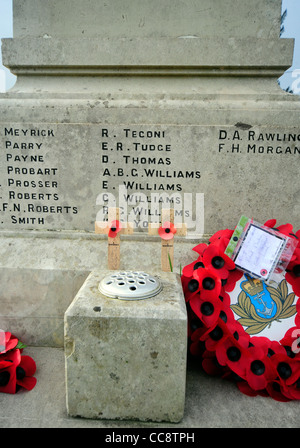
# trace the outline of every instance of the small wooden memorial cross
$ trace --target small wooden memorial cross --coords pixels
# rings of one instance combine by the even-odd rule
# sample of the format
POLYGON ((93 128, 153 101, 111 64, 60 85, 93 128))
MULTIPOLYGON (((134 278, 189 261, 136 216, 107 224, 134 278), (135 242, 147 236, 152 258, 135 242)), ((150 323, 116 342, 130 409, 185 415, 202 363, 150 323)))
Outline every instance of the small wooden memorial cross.
POLYGON ((161 237, 161 267, 164 272, 170 272, 173 270, 174 260, 174 234, 181 236, 185 236, 187 232, 186 225, 185 223, 181 224, 180 227, 175 228, 174 223, 174 209, 162 209, 161 216, 161 227, 157 223, 149 225, 148 231, 149 235, 155 235, 159 234, 161 237))
POLYGON ((111 270, 115 270, 119 269, 120 263, 120 234, 133 234, 133 227, 130 223, 126 223, 126 227, 122 227, 122 224, 119 220, 120 216, 120 212, 119 208, 113 207, 108 209, 108 222, 103 222, 95 221, 95 234, 108 234, 108 268, 111 270))

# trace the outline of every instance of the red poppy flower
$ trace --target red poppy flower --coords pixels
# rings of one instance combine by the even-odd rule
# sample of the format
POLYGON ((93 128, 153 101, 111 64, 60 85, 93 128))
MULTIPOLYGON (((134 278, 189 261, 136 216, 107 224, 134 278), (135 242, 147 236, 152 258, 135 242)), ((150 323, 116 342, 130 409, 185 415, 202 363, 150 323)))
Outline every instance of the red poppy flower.
POLYGON ((272 356, 275 354, 281 354, 286 355, 287 353, 285 348, 282 344, 277 341, 269 341, 268 350, 268 356, 272 356))
POLYGON ((182 274, 184 277, 191 278, 193 275, 194 270, 198 269, 200 267, 204 267, 204 265, 202 261, 202 257, 200 256, 199 256, 196 261, 194 261, 188 265, 185 266, 182 271, 182 274))
MULTIPOLYGON (((270 395, 266 389, 258 390, 253 390, 246 381, 241 381, 237 383, 237 385, 240 391, 246 395, 252 397, 260 396, 264 397, 268 397, 270 395)), ((284 401, 288 401, 286 398, 285 400, 281 400, 284 401)))
POLYGON ((200 341, 200 336, 203 331, 204 326, 203 328, 198 328, 197 330, 192 333, 191 337, 190 352, 193 356, 197 357, 201 356, 203 351, 202 346, 203 344, 201 340, 200 341))
POLYGON ((203 255, 204 251, 207 249, 208 245, 204 243, 201 243, 199 244, 192 249, 192 250, 196 252, 200 255, 203 255))
POLYGON ((219 364, 217 359, 215 353, 207 350, 203 353, 203 357, 202 366, 204 370, 204 371, 210 375, 216 376, 216 375, 220 376, 220 375, 224 374, 224 367, 219 364))
POLYGON ((292 397, 286 388, 282 387, 282 386, 278 380, 274 380, 274 381, 269 382, 267 386, 266 385, 266 390, 270 397, 271 397, 275 400, 281 402, 288 402, 292 400, 293 399, 292 397))
MULTIPOLYGON (((296 326, 294 326, 289 329, 284 336, 280 341, 280 345, 283 349, 284 350, 283 354, 287 354, 292 357, 299 353, 299 357, 300 355, 300 328, 296 326)), ((297 306, 297 313, 298 311, 297 317, 298 317, 300 309, 299 310, 300 306, 298 306, 299 301, 298 299, 297 306)))
POLYGON ((227 279, 223 279, 223 287, 226 292, 230 292, 233 291, 236 285, 237 281, 241 279, 243 275, 243 272, 237 269, 233 269, 235 270, 230 271, 227 279))
MULTIPOLYGON (((245 334, 242 326, 236 321, 232 312, 229 308, 224 307, 224 303, 222 303, 222 309, 219 315, 219 317, 215 325, 209 326, 201 335, 200 339, 205 342, 205 346, 207 350, 214 351, 216 350, 217 345, 222 344, 227 337, 234 335, 235 339, 238 340, 240 334, 245 334)), ((249 339, 249 335, 246 334, 247 339, 249 339)))
POLYGON ((246 347, 244 347, 240 344, 233 338, 229 336, 225 340, 224 342, 216 347, 216 356, 218 361, 221 365, 229 367, 232 371, 242 378, 245 378, 246 372, 246 364, 247 352, 246 347))
POLYGON ((237 321, 235 320, 226 325, 230 333, 231 338, 237 341, 243 348, 247 348, 249 346, 251 339, 249 334, 245 332, 244 327, 237 321))
POLYGON ((296 248, 294 252, 294 256, 288 266, 285 278, 291 285, 294 292, 297 296, 300 296, 300 249, 296 248))
POLYGON ((225 308, 231 311, 230 307, 231 303, 231 299, 229 295, 224 289, 224 287, 222 287, 219 297, 221 301, 222 301, 225 308))
POLYGON ((8 393, 11 394, 15 394, 16 390, 16 370, 21 361, 21 354, 19 349, 14 349, 3 355, 1 355, 0 362, 0 392, 8 393))
POLYGON ((277 376, 279 376, 280 383, 284 386, 289 386, 295 383, 299 379, 300 375, 300 361, 290 358, 286 355, 280 354, 276 354, 270 358, 277 372, 277 376))
POLYGON ((291 284, 293 291, 295 294, 295 295, 299 297, 300 295, 300 264, 296 266, 295 267, 292 272, 286 272, 285 279, 286 277, 287 282, 291 284))
POLYGON ((220 293, 222 285, 220 277, 211 270, 204 268, 199 268, 194 270, 193 277, 199 284, 199 289, 202 293, 202 298, 207 297, 205 298, 218 297, 220 293))
POLYGON ((235 263, 221 250, 219 246, 211 244, 203 254, 203 262, 206 268, 211 270, 222 279, 227 279, 229 275, 229 271, 235 269, 235 263))
POLYGON ((293 235, 298 241, 297 247, 299 248, 300 246, 300 229, 293 235))
POLYGON ((110 225, 110 227, 108 233, 108 237, 113 238, 115 238, 117 235, 122 229, 121 222, 120 224, 119 220, 113 220, 110 225))
POLYGON ((188 299, 187 295, 189 291, 188 290, 188 284, 190 280, 190 277, 187 277, 183 275, 181 277, 181 282, 182 286, 185 296, 185 300, 188 301, 188 299))
POLYGON ((193 341, 190 345, 189 350, 190 354, 195 358, 200 358, 202 357, 202 353, 203 351, 201 345, 201 343, 198 339, 197 341, 193 341))
POLYGON ((199 321, 200 322, 198 318, 194 313, 190 307, 188 302, 186 305, 186 306, 188 321, 188 337, 190 337, 193 332, 203 324, 198 325, 199 321))
POLYGON ((4 332, 0 330, 0 355, 5 353, 10 350, 11 350, 16 347, 18 343, 18 339, 13 336, 10 332, 4 332))
POLYGON ((283 234, 288 236, 293 233, 293 228, 292 224, 288 223, 283 225, 277 226, 275 229, 276 221, 277 223, 276 219, 271 219, 267 221, 266 221, 264 225, 267 227, 271 228, 283 234))
MULTIPOLYGON (((295 319, 295 325, 296 325, 298 329, 299 330, 300 330, 300 298, 298 298, 296 305, 296 309, 297 313, 295 319)), ((300 336, 299 331, 298 331, 298 334, 296 334, 296 331, 293 336, 298 337, 300 336)))
MULTIPOLYGON (((243 326, 237 321, 233 320, 225 324, 224 322, 220 321, 219 320, 219 325, 222 327, 224 334, 227 334, 228 344, 228 346, 233 346, 238 345, 241 349, 241 350, 248 347, 249 346, 250 336, 249 334, 245 332, 243 326)), ((221 347, 220 350, 222 352, 225 348, 226 347, 221 347)), ((224 352, 223 355, 221 352, 221 358, 222 356, 224 360, 224 352)))
POLYGON ((294 399, 299 400, 300 398, 300 377, 295 383, 290 386, 289 385, 288 391, 290 398, 290 399, 294 399))
POLYGON ((195 314, 191 308, 191 312, 194 317, 193 322, 192 320, 191 325, 189 325, 189 336, 192 342, 196 341, 198 339, 199 341, 202 335, 206 330, 207 327, 205 326, 195 314))
POLYGON ((199 282, 196 280, 192 278, 183 277, 183 275, 181 279, 184 292, 185 300, 188 305, 190 301, 195 294, 198 294, 199 290, 199 282))
MULTIPOLYGON (((195 342, 200 340, 200 337, 203 331, 204 326, 203 326, 201 327, 200 327, 193 331, 191 335, 190 336, 192 342, 195 342)), ((199 322, 199 319, 198 320, 199 322)))
POLYGON ((292 234, 293 232, 293 228, 292 224, 288 223, 287 224, 281 225, 276 228, 277 231, 283 234, 288 236, 292 234))
POLYGON ((264 226, 271 228, 273 228, 276 224, 277 220, 276 222, 276 219, 269 219, 271 220, 267 220, 264 224, 264 226))
POLYGON ((258 391, 253 390, 249 385, 247 381, 241 381, 237 383, 238 389, 244 394, 251 397, 255 397, 258 396, 258 391))
POLYGON ((165 222, 158 230, 158 233, 161 238, 165 240, 172 240, 177 231, 173 223, 169 222, 165 222))
POLYGON ((17 368, 16 369, 16 385, 24 388, 28 390, 32 390, 36 384, 37 380, 32 376, 35 374, 36 370, 36 363, 30 356, 25 355, 21 356, 21 361, 17 368))
POLYGON ((225 230, 221 230, 217 231, 214 235, 213 234, 209 240, 211 244, 219 240, 223 239, 230 240, 234 231, 229 229, 223 229, 225 230))
POLYGON ((250 346, 247 351, 248 355, 246 360, 245 358, 246 375, 245 379, 246 379, 250 387, 254 390, 258 390, 265 389, 269 382, 275 380, 277 374, 273 364, 267 354, 266 350, 264 350, 260 347, 250 346))
POLYGON ((210 351, 215 352, 216 349, 218 345, 223 343, 227 337, 229 337, 230 333, 227 326, 223 325, 223 324, 222 320, 218 319, 215 326, 213 328, 212 326, 207 329, 205 333, 202 334, 201 339, 201 340, 205 341, 205 345, 206 349, 210 351))
POLYGON ((193 311, 206 326, 210 327, 215 325, 219 317, 222 310, 222 304, 220 300, 216 301, 207 299, 207 298, 202 299, 200 294, 195 294, 190 301, 190 305, 193 311))

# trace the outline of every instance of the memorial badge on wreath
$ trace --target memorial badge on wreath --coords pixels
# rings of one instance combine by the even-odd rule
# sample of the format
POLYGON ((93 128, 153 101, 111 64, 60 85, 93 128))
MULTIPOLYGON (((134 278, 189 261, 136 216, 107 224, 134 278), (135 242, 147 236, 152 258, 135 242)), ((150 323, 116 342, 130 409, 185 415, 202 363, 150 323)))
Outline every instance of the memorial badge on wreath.
POLYGON ((235 381, 240 391, 250 396, 269 396, 279 401, 300 400, 300 229, 294 234, 292 224, 280 225, 275 230, 276 220, 269 220, 261 227, 268 228, 275 236, 280 235, 292 242, 293 248, 279 281, 268 281, 263 279, 268 270, 260 269, 259 273, 262 278, 256 278, 248 272, 237 267, 237 260, 227 254, 238 226, 233 230, 227 229, 216 232, 210 239, 208 244, 198 244, 193 250, 198 253, 198 259, 183 268, 182 275, 182 283, 188 310, 189 326, 189 350, 192 356, 201 358, 204 371, 209 374, 235 381))

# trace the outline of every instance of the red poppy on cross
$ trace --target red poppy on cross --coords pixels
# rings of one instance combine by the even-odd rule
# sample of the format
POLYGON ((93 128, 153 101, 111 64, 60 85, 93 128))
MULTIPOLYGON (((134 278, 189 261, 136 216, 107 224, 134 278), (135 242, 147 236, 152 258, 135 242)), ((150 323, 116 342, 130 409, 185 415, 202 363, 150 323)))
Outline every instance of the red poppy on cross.
POLYGON ((95 234, 108 234, 108 268, 111 270, 115 270, 119 269, 120 263, 120 234, 133 234, 133 227, 130 223, 126 223, 126 226, 119 221, 120 213, 119 208, 112 207, 108 209, 108 222, 103 222, 95 221, 95 234))
POLYGON ((156 235, 158 234, 161 238, 161 267, 163 271, 168 272, 172 272, 174 263, 174 235, 181 236, 185 236, 187 232, 186 228, 186 224, 182 223, 180 227, 179 226, 175 227, 174 222, 174 209, 162 209, 161 216, 161 226, 157 223, 150 224, 148 230, 149 235, 156 235))

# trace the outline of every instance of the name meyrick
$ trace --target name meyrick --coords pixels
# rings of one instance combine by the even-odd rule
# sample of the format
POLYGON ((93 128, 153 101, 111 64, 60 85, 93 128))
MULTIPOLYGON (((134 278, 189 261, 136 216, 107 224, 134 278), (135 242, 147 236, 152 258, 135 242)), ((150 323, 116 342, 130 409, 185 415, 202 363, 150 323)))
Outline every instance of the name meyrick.
MULTIPOLYGON (((8 128, 4 128, 4 136, 19 137, 54 137, 54 129, 30 129, 8 128)), ((14 142, 8 139, 5 143, 5 149, 24 150, 41 150, 43 143, 25 142, 14 142)))

